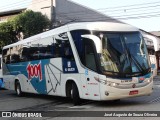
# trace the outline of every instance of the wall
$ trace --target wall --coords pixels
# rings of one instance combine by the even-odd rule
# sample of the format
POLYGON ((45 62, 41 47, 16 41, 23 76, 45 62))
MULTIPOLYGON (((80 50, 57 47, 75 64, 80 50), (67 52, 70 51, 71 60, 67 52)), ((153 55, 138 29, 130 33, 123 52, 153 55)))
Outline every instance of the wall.
MULTIPOLYGON (((56 19, 57 23, 61 23, 64 24, 73 21, 104 21, 121 22, 117 20, 105 15, 94 10, 81 5, 73 2, 69 0, 53 0, 53 6, 55 6, 55 11, 54 11, 56 14, 56 19)), ((43 13, 41 14, 47 15, 50 20, 51 18, 51 0, 32 0, 32 2, 30 6, 27 8, 32 10, 34 11, 38 11, 43 13)))
MULTIPOLYGON (((32 10, 36 12, 40 12, 44 15, 46 15, 50 20, 51 18, 51 0, 32 0, 32 1, 28 8, 26 8, 32 10)), ((55 2, 55 0, 52 1, 55 2)))

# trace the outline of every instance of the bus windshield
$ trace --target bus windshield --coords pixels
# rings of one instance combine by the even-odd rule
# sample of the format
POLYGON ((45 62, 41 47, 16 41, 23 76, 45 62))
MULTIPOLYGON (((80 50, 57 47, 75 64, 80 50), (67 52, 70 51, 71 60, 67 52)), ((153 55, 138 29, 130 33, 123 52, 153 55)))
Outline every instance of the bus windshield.
POLYGON ((102 41, 102 53, 98 56, 100 56, 101 66, 102 71, 107 75, 121 77, 131 77, 141 75, 143 75, 149 72, 150 70, 150 62, 149 62, 147 49, 143 39, 142 38, 140 33, 139 32, 119 33, 111 33, 99 32, 99 35, 102 41))

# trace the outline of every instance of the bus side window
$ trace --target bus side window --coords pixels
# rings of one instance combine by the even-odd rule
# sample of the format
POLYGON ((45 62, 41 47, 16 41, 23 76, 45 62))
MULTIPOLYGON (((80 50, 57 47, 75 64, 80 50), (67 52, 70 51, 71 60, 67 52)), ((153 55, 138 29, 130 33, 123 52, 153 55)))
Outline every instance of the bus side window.
POLYGON ((29 55, 30 56, 29 54, 31 52, 29 51, 29 47, 23 47, 23 49, 21 55, 20 61, 23 62, 31 60, 30 59, 29 55))
POLYGON ((67 33, 60 33, 62 34, 55 35, 54 38, 54 43, 55 49, 54 47, 54 52, 57 57, 62 57, 67 59, 74 60, 74 58, 71 46, 69 40, 67 33))
POLYGON ((70 32, 72 36, 72 38, 74 42, 76 48, 81 62, 84 66, 85 65, 84 56, 84 50, 83 43, 81 35, 90 34, 91 34, 91 31, 87 30, 80 29, 82 30, 74 30, 70 32))
POLYGON ((15 63, 20 62, 20 56, 16 54, 12 54, 11 56, 10 63, 15 63))
POLYGON ((85 55, 84 60, 85 58, 84 63, 85 61, 85 66, 94 71, 97 71, 96 62, 95 53, 95 49, 94 51, 95 47, 94 42, 92 40, 84 38, 83 40, 84 42, 84 57, 85 55))
POLYGON ((64 49, 64 56, 65 58, 73 60, 74 58, 73 54, 69 41, 66 43, 65 42, 64 49))
POLYGON ((10 49, 8 48, 9 49, 4 49, 3 52, 2 57, 3 55, 3 62, 7 64, 10 63, 10 49))
POLYGON ((10 50, 10 63, 16 63, 20 62, 20 54, 19 50, 20 52, 20 47, 18 46, 13 46, 15 47, 11 47, 10 50))

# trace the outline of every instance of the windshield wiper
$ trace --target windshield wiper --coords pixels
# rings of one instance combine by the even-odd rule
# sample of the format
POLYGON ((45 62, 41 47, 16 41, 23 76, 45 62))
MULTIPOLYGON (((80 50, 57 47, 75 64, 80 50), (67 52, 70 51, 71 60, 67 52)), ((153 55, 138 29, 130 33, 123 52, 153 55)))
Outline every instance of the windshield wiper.
POLYGON ((134 56, 132 56, 130 52, 124 39, 123 40, 125 46, 126 52, 127 50, 127 55, 130 61, 130 65, 132 66, 131 62, 133 61, 139 70, 140 72, 144 73, 145 70, 144 69, 139 63, 134 56))

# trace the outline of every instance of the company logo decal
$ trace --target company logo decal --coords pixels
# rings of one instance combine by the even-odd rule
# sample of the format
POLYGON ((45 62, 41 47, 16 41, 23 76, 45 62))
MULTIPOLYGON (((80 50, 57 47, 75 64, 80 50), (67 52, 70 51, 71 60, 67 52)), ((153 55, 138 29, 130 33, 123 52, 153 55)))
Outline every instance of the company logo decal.
POLYGON ((28 79, 31 80, 33 78, 38 78, 39 77, 40 82, 42 79, 42 75, 41 62, 38 64, 34 64, 34 65, 29 63, 27 67, 28 79))
POLYGON ((71 72, 75 71, 75 68, 71 66, 71 62, 69 60, 67 63, 67 68, 65 68, 65 72, 71 72))
POLYGON ((132 88, 135 88, 136 86, 136 84, 134 84, 133 83, 132 88))

